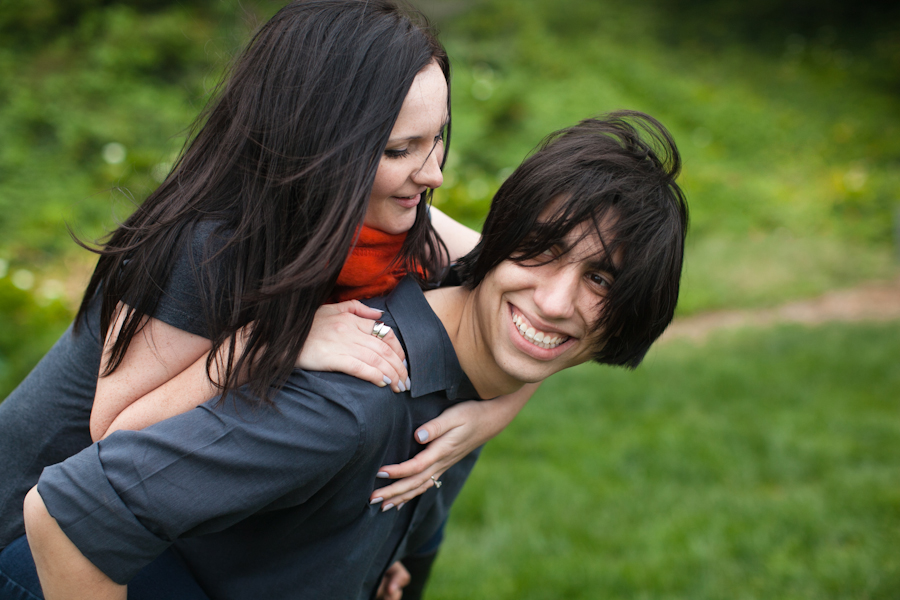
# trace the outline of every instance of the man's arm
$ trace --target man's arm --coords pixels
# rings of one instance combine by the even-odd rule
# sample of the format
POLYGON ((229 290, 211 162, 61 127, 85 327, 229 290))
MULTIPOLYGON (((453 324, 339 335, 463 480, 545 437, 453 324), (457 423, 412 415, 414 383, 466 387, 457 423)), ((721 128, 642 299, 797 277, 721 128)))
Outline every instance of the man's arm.
MULTIPOLYGON (((321 386, 327 396, 292 385, 293 378, 275 395, 275 406, 253 407, 234 397, 227 397, 218 409, 203 406, 140 431, 124 431, 89 447, 64 461, 45 469, 38 484, 39 499, 61 529, 75 547, 114 582, 126 583, 177 539, 186 534, 199 535, 221 531, 249 517, 276 501, 299 507, 364 450, 355 414, 329 399, 341 393, 321 386)), ((51 542, 39 546, 43 549, 54 547, 51 542)))
POLYGON ((69 600, 126 600, 127 588, 114 582, 88 560, 69 539, 48 511, 35 486, 27 493, 24 504, 24 516, 28 541, 35 563, 40 581, 46 600, 64 599, 69 600))

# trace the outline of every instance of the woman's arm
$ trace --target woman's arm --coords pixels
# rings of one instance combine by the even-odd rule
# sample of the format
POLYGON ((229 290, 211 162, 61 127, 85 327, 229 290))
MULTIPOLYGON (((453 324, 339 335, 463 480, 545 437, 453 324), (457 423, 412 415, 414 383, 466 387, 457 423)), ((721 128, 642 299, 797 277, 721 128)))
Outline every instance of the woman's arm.
MULTIPOLYGON (((211 343, 208 339, 188 333, 156 319, 148 318, 144 329, 133 338, 119 367, 109 375, 98 379, 90 426, 92 439, 96 441, 119 429, 136 430, 189 410, 216 396, 219 390, 210 378, 218 379, 217 359, 208 375, 206 365, 211 343)), ((410 382, 402 348, 392 331, 382 341, 370 335, 379 312, 355 301, 319 307, 310 334, 298 359, 296 367, 308 370, 343 372, 380 386, 389 385, 395 392, 406 391, 410 382)), ((478 242, 479 234, 455 221, 437 209, 432 208, 431 218, 434 226, 447 245, 452 261, 466 254, 478 242)), ((107 357, 124 319, 124 305, 120 304, 116 320, 107 337, 101 371, 105 368, 107 357)), ((235 350, 240 354, 242 348, 239 339, 235 350)), ((435 420, 439 426, 444 420, 435 420)))
POLYGON ((86 558, 65 534, 47 510, 35 486, 26 495, 24 505, 24 517, 28 543, 34 559, 44 596, 48 600, 64 599, 69 600, 125 600, 127 593, 126 586, 115 583, 86 558))
MULTIPOLYGON (((537 384, 527 386, 514 394, 488 401, 473 401, 461 403, 446 410, 441 415, 419 428, 416 433, 416 439, 421 443, 429 443, 428 447, 412 459, 401 464, 383 467, 378 477, 400 479, 392 484, 376 490, 370 497, 370 501, 382 503, 383 510, 402 504, 423 493, 433 485, 432 476, 436 479, 448 469, 472 451, 498 434, 518 413, 537 388, 537 384)), ((451 264, 473 249, 480 239, 479 233, 459 223, 432 205, 430 215, 433 226, 447 246, 451 264)))
POLYGON ((436 418, 417 429, 415 436, 418 442, 430 445, 413 458, 400 464, 381 467, 379 477, 401 479, 388 486, 374 490, 369 500, 381 502, 383 506, 399 506, 424 492, 435 484, 431 478, 438 479, 448 469, 471 452, 494 437, 508 425, 529 400, 540 384, 527 384, 515 393, 484 401, 466 401, 449 408, 436 418))
MULTIPOLYGON (((91 417, 91 432, 94 442, 117 430, 137 430, 191 409, 216 396, 219 390, 210 378, 219 380, 217 365, 222 364, 221 358, 213 361, 211 372, 207 374, 206 362, 210 346, 209 340, 182 331, 155 319, 151 319, 143 331, 135 336, 121 365, 111 375, 100 378, 91 417), (193 361, 186 366, 182 363, 189 358, 193 361)), ((297 366, 306 370, 343 372, 380 386, 390 385, 395 392, 406 391, 409 381, 402 348, 393 331, 380 340, 371 335, 375 320, 382 313, 357 301, 321 306, 316 314, 310 334, 298 359, 297 366)), ((241 336, 237 336, 236 353, 242 353, 241 336)), ((113 338, 109 337, 106 345, 111 347, 113 338)))
POLYGON ((438 209, 432 206, 430 212, 432 225, 446 245, 449 253, 450 263, 453 263, 473 249, 480 239, 480 234, 456 221, 438 209))
MULTIPOLYGON (((119 367, 109 375, 99 376, 90 421, 90 432, 94 442, 105 436, 110 426, 119 414, 138 399, 150 393, 166 382, 171 380, 208 353, 212 345, 208 339, 184 331, 156 319, 148 317, 142 330, 134 336, 119 367)), ((116 319, 105 340, 100 372, 105 370, 111 349, 123 322, 127 306, 121 303, 117 308, 116 319)))

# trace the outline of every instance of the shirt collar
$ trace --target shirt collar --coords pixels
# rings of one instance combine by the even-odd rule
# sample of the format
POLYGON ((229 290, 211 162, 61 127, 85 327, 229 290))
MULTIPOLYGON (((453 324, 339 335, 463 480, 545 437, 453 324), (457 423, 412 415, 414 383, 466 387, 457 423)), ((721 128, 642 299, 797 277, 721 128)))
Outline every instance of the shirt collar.
POLYGON ((386 306, 397 326, 401 339, 405 344, 412 387, 410 394, 414 398, 446 389, 448 399, 466 398, 478 399, 477 391, 463 372, 449 337, 443 325, 428 303, 415 280, 407 275, 386 299, 386 306))

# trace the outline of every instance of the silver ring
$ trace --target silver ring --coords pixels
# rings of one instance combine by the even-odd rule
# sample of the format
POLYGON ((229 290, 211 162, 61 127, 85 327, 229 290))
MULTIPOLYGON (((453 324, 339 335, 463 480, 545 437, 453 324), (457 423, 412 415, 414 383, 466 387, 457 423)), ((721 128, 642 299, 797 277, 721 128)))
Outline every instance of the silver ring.
POLYGON ((391 327, 386 325, 380 321, 376 321, 373 328, 371 335, 378 338, 378 339, 382 339, 391 331, 391 327))
POLYGON ((435 476, 430 476, 431 480, 434 482, 434 486, 435 488, 439 488, 442 486, 442 482, 434 477, 435 476))

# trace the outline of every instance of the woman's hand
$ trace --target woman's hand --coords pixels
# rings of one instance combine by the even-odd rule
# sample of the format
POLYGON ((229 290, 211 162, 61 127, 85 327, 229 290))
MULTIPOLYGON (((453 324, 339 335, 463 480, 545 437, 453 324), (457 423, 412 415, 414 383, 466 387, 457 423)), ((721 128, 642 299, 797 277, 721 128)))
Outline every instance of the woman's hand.
POLYGON ((401 600, 404 587, 410 583, 411 577, 407 569, 403 566, 401 562, 397 561, 390 566, 385 573, 377 591, 376 600, 401 600))
POLYGON ((395 334, 391 330, 382 340, 372 335, 375 321, 381 317, 381 311, 369 307, 356 300, 324 305, 317 310, 310 333, 296 362, 297 367, 305 370, 341 372, 370 382, 381 387, 389 384, 394 392, 407 391, 410 383, 404 352, 395 334))
POLYGON ((381 502, 382 510, 399 507, 434 486, 434 480, 439 480, 444 472, 474 450, 495 436, 506 427, 524 406, 540 384, 529 384, 513 394, 486 401, 468 401, 457 404, 447 409, 440 415, 417 429, 414 436, 419 443, 429 446, 411 459, 400 464, 383 466, 377 475, 381 478, 400 479, 387 486, 375 490, 370 497, 371 504, 381 502))

